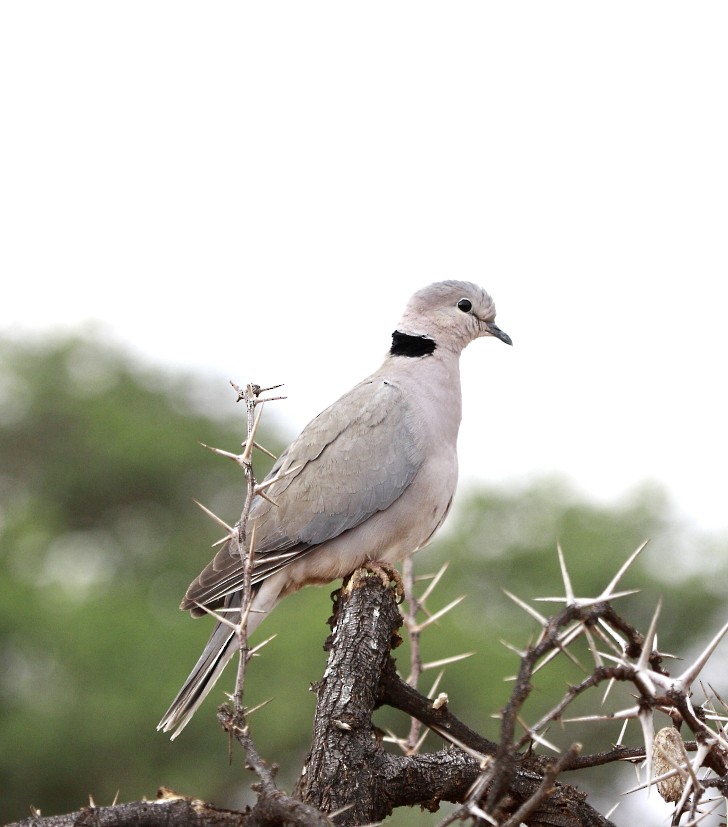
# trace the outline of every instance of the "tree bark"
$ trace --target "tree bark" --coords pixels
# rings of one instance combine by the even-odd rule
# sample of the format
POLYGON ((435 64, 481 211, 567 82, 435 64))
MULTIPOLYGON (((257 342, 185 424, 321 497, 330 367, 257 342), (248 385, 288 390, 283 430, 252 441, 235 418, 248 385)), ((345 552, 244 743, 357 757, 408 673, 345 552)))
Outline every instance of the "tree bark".
POLYGON ((11 827, 133 827, 170 827, 174 825, 189 827, 251 827, 250 814, 216 808, 199 800, 175 795, 162 788, 156 801, 142 801, 126 803, 105 807, 90 806, 68 814, 53 816, 33 816, 6 826, 11 827))
MULTIPOLYGON (((313 743, 302 772, 297 792, 303 801, 330 815, 335 824, 345 827, 381 821, 397 807, 417 805, 435 811, 442 800, 462 802, 483 768, 478 758, 455 746, 429 753, 406 756, 387 754, 371 718, 376 708, 385 702, 414 716, 449 739, 492 759, 499 745, 480 736, 448 712, 446 705, 435 709, 432 703, 398 677, 390 652, 401 641, 398 633, 402 620, 391 590, 384 586, 379 576, 357 571, 337 596, 328 647, 329 658, 323 679, 316 685, 317 699, 313 743)), ((499 804, 499 816, 505 819, 531 800, 532 804, 525 824, 558 827, 608 827, 611 823, 585 803, 585 795, 574 788, 549 780, 554 763, 535 756, 521 759, 513 769, 507 793, 499 804)))
POLYGON ((347 808, 334 820, 341 825, 363 824, 381 820, 391 813, 393 806, 387 780, 391 773, 391 758, 385 753, 371 720, 377 701, 379 681, 387 663, 391 647, 399 642, 398 630, 402 620, 390 590, 384 587, 376 575, 367 576, 356 571, 340 593, 335 606, 332 634, 329 640, 329 658, 323 679, 315 686, 318 697, 312 747, 303 769, 299 789, 302 800, 329 814, 347 808))

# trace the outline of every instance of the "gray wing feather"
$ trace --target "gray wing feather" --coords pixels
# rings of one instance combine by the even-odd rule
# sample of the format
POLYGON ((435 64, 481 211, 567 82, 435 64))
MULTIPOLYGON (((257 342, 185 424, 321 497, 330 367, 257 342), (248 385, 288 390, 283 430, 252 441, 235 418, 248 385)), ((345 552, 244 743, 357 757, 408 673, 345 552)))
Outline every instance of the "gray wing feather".
MULTIPOLYGON (((422 440, 414 425, 415 419, 399 387, 379 378, 373 378, 358 385, 311 421, 276 463, 265 480, 273 479, 280 473, 291 472, 265 490, 276 505, 258 497, 249 515, 256 525, 256 549, 252 583, 257 583, 329 540, 358 525, 377 512, 387 509, 411 483, 424 459, 422 440)), ((242 586, 242 571, 239 560, 224 546, 188 590, 181 608, 194 610, 195 603, 213 604, 242 586)))

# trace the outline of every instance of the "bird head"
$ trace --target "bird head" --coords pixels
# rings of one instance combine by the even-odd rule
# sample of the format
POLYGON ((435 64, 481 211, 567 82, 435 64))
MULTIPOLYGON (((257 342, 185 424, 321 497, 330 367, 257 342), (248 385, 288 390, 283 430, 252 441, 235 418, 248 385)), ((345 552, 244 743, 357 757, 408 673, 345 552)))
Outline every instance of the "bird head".
POLYGON ((469 282, 454 280, 449 280, 432 284, 420 290, 412 296, 398 325, 396 333, 408 337, 417 337, 433 343, 431 351, 438 347, 459 352, 470 342, 480 337, 491 336, 499 339, 507 344, 512 344, 511 338, 495 324, 495 305, 491 297, 482 287, 469 282))

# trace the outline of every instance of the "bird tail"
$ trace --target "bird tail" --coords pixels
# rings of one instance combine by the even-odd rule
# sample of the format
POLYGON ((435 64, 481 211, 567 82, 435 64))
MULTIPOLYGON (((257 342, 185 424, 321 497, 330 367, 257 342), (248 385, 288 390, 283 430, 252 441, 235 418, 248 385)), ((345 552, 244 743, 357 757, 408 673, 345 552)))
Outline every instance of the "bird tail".
MULTIPOLYGON (((165 732, 175 729, 170 739, 174 740, 179 735, 215 684, 227 664, 238 649, 238 640, 234 629, 218 621, 201 655, 187 679, 156 728, 165 732)), ((232 596, 226 609, 240 608, 239 593, 232 596)), ((231 613, 230 620, 234 623, 235 615, 231 613)))

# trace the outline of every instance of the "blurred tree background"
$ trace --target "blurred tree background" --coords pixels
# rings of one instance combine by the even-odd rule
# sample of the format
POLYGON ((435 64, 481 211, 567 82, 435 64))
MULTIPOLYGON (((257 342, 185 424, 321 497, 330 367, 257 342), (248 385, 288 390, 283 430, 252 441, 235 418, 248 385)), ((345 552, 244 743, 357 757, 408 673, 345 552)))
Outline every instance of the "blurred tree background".
MULTIPOLYGON (((231 669, 175 743, 154 728, 201 651, 212 624, 193 620, 176 608, 187 585, 208 560, 219 531, 192 503, 193 496, 231 522, 240 514, 243 479, 238 469, 199 447, 200 441, 235 451, 243 438, 245 413, 224 380, 207 381, 141 366, 121 351, 91 336, 58 340, 0 341, 0 819, 2 823, 27 816, 31 805, 48 814, 72 811, 92 799, 98 804, 152 797, 160 784, 229 807, 250 801, 249 784, 254 780, 217 726, 214 710, 234 684, 231 669)), ((646 485, 625 502, 608 507, 586 501, 557 479, 536 481, 517 490, 461 490, 458 505, 443 534, 416 558, 417 573, 433 572, 447 559, 450 566, 429 604, 433 611, 462 593, 467 600, 423 634, 423 657, 429 661, 468 651, 475 655, 447 668, 442 685, 454 712, 489 738, 498 738, 497 712, 506 699, 519 659, 500 640, 522 648, 536 631, 535 622, 502 594, 503 587, 524 599, 563 594, 555 550, 562 543, 576 592, 598 594, 636 545, 650 537, 650 545, 622 585, 642 590, 618 605, 628 621, 645 630, 660 594, 664 598, 659 647, 686 657, 725 621, 726 543, 720 538, 704 537, 677 522, 663 493, 646 485)), ((251 722, 261 754, 282 767, 278 782, 290 790, 307 751, 314 703, 309 687, 323 672, 330 588, 306 590, 285 600, 255 637, 277 636, 248 669, 247 704, 273 699, 251 722)), ((579 667, 560 659, 542 671, 530 708, 532 718, 559 698, 567 682, 581 679, 579 667)), ((569 726, 547 737, 561 744, 583 739, 586 750, 604 748, 618 738, 618 724, 586 729, 569 726)), ((593 771, 593 792, 612 804, 632 778, 620 776, 619 790, 600 772, 593 771)), ((442 815, 397 812, 391 824, 435 823, 442 815)), ((262 442, 275 451, 282 443, 269 407, 262 442)), ((711 681, 725 696, 725 655, 718 650, 711 681)), ((383 710, 381 726, 406 734, 407 722, 383 710)), ((625 742, 640 744, 638 726, 631 727, 625 742)), ((409 672, 406 644, 399 655, 403 674, 409 672)), ((616 697, 611 708, 631 705, 630 698, 616 697)), ((436 671, 426 674, 420 688, 428 690, 436 671)), ((584 786, 584 775, 565 779, 584 786)), ((534 604, 544 614, 550 604, 534 604)))

